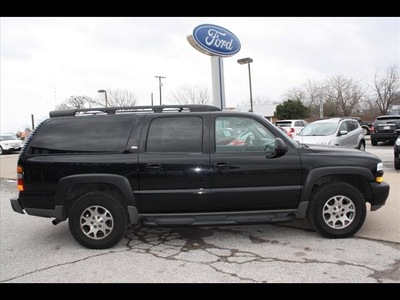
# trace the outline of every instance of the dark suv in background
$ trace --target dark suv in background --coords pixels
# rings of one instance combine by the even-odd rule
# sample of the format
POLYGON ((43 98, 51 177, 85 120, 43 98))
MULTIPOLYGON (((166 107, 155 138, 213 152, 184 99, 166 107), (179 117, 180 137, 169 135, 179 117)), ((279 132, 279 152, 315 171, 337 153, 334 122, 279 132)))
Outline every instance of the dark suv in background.
POLYGON ((400 115, 383 115, 377 117, 373 123, 371 133, 371 145, 376 146, 380 142, 387 142, 394 143, 400 134, 400 115))
POLYGON ((340 149, 332 147, 311 147, 295 142, 277 127, 263 117, 253 113, 223 110, 213 106, 188 105, 184 106, 156 106, 116 107, 53 111, 48 119, 39 124, 29 137, 20 153, 17 169, 19 195, 10 201, 14 212, 53 219, 53 225, 68 219, 70 231, 77 242, 88 248, 108 248, 118 243, 124 236, 129 224, 140 224, 148 226, 189 226, 232 225, 281 222, 307 218, 313 228, 323 236, 330 238, 343 238, 351 236, 361 228, 366 217, 367 205, 373 212, 385 204, 390 188, 383 180, 383 163, 378 157, 367 152, 353 149, 340 149))

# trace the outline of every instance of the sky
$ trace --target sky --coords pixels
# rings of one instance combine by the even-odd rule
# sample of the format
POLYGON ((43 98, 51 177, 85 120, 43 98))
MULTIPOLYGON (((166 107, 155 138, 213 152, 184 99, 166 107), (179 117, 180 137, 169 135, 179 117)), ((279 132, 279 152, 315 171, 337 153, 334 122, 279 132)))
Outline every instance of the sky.
POLYGON ((200 52, 189 44, 187 36, 192 34, 195 27, 202 24, 218 25, 232 32, 241 42, 241 51, 230 57, 223 58, 226 107, 236 107, 249 101, 249 75, 247 66, 238 64, 238 58, 252 57, 251 76, 253 99, 260 98, 273 102, 282 102, 284 94, 292 88, 300 87, 309 80, 321 81, 335 75, 342 75, 362 83, 371 83, 376 73, 384 75, 390 65, 400 65, 400 17, 195 17, 0 17, 0 118, 0 133, 16 132, 32 125, 31 118, 33 114, 35 126, 42 120, 48 117, 48 112, 72 96, 87 96, 98 100, 105 98, 98 90, 128 90, 136 96, 139 105, 150 105, 152 97, 155 105, 159 103, 159 80, 154 76, 162 76, 162 104, 174 104, 172 94, 184 86, 194 87, 203 86, 212 91, 211 57, 200 52))

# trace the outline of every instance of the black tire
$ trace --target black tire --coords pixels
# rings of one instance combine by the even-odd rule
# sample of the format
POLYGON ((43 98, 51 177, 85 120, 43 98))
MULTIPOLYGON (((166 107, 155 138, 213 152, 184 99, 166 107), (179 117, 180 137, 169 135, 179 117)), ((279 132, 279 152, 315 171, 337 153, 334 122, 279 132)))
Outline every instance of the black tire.
POLYGON ((366 217, 366 204, 361 193, 356 188, 349 184, 341 182, 324 185, 317 189, 314 194, 308 208, 307 215, 308 220, 312 228, 324 237, 331 238, 345 238, 354 235, 362 226, 366 217))
POLYGON ((119 201, 112 196, 108 194, 100 192, 91 192, 80 197, 72 206, 69 215, 69 228, 71 233, 77 242, 83 246, 92 249, 105 249, 113 246, 119 242, 125 234, 128 224, 127 212, 119 201))
POLYGON ((372 139, 371 137, 371 145, 373 146, 377 146, 378 142, 376 139, 372 139))
POLYGON ((394 167, 397 171, 398 170, 400 169, 400 158, 396 157, 394 159, 394 167))
POLYGON ((358 148, 360 150, 365 151, 366 150, 365 141, 360 141, 358 148))

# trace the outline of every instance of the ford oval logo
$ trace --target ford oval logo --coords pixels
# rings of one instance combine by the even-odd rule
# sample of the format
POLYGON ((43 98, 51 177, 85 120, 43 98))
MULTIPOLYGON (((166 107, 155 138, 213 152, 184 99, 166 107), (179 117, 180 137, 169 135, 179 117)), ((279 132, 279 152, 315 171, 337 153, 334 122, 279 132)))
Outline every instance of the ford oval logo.
POLYGON ((196 27, 193 31, 193 35, 187 37, 191 45, 201 52, 213 56, 220 56, 224 57, 231 56, 235 54, 240 51, 241 46, 240 42, 234 34, 228 30, 222 27, 215 25, 208 24, 204 24, 196 27))

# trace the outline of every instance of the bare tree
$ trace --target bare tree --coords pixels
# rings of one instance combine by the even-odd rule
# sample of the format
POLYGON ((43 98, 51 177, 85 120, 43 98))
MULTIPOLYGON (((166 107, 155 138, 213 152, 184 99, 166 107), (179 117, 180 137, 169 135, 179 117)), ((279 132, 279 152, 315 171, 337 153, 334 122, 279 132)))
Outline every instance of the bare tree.
POLYGON ((87 96, 71 96, 70 98, 64 101, 60 104, 56 106, 56 110, 69 109, 74 109, 72 108, 80 109, 87 108, 91 108, 98 104, 98 103, 91 98, 87 96))
MULTIPOLYGON (((135 106, 137 102, 137 98, 135 94, 128 90, 123 89, 119 89, 111 90, 111 89, 106 91, 107 99, 107 106, 112 107, 134 106, 135 106)), ((105 94, 100 98, 101 99, 96 101, 96 105, 101 106, 105 106, 105 94)))
POLYGON ((176 102, 179 104, 208 104, 211 98, 211 93, 209 89, 205 86, 195 86, 183 85, 174 93, 173 91, 171 94, 171 98, 176 102))
POLYGON ((304 90, 300 88, 296 87, 289 89, 284 95, 284 101, 289 100, 289 99, 295 101, 300 101, 303 103, 304 103, 306 96, 306 94, 304 90))
POLYGON ((337 116, 340 115, 345 116, 349 116, 353 114, 353 112, 362 99, 365 93, 363 87, 352 79, 347 79, 340 75, 333 75, 327 82, 326 92, 325 97, 325 101, 331 109, 336 111, 329 112, 337 116))
POLYGON ((304 103, 309 109, 310 117, 315 119, 319 117, 322 118, 324 109, 323 108, 324 103, 325 83, 318 82, 313 80, 308 80, 305 85, 306 98, 304 102, 304 103))
POLYGON ((323 105, 324 97, 324 86, 325 84, 310 80, 308 80, 304 85, 303 83, 303 88, 295 87, 287 91, 284 95, 284 99, 286 100, 290 99, 296 101, 300 101, 304 106, 308 107, 309 116, 313 119, 315 119, 322 116, 324 110, 319 106, 323 105))
MULTIPOLYGON (((253 100, 253 105, 263 105, 268 104, 273 102, 266 96, 262 94, 263 95, 257 95, 253 97, 252 102, 253 100)), ((240 104, 240 106, 246 107, 247 106, 251 107, 250 106, 250 98, 245 99, 247 100, 242 100, 240 104)))
POLYGON ((385 77, 379 77, 378 74, 375 74, 373 85, 371 88, 373 92, 373 100, 376 104, 382 114, 387 114, 392 105, 398 101, 398 96, 400 92, 400 79, 398 70, 398 66, 393 65, 388 68, 385 77))

